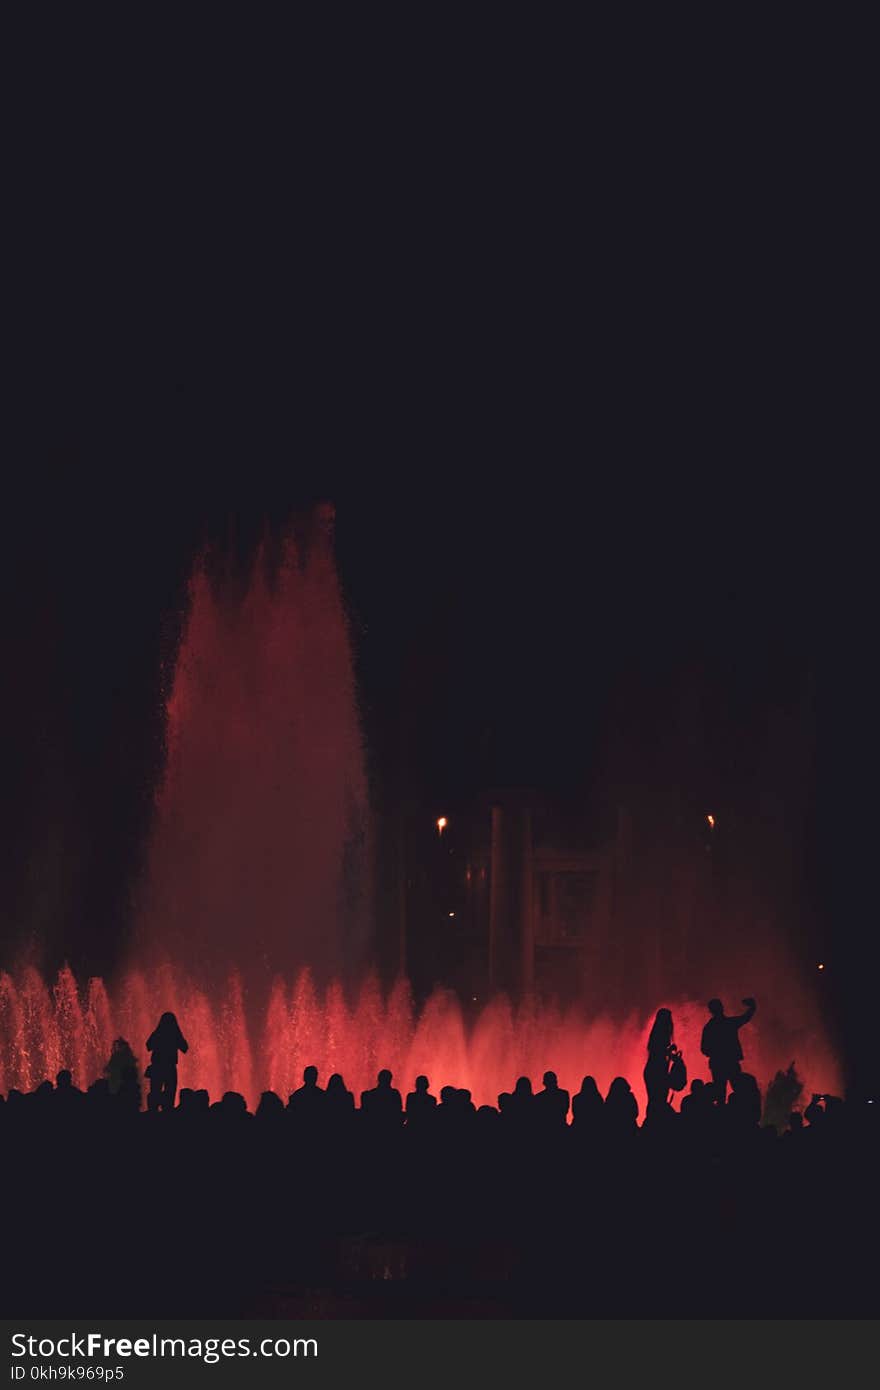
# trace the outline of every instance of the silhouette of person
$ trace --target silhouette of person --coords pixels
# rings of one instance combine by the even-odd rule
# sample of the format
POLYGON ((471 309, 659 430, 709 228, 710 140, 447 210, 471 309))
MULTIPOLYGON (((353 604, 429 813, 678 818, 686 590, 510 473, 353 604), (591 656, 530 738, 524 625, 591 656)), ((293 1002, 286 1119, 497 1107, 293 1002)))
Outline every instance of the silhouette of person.
MULTIPOLYGON (((262 1091, 254 1117, 264 1125, 277 1126, 284 1114, 284 1107, 282 1099, 273 1090, 262 1091)), ((181 1110, 183 1107, 183 1091, 181 1091, 180 1099, 181 1110)))
POLYGON ((536 1118, 542 1129, 549 1130, 559 1129, 566 1124, 570 1101, 569 1092, 559 1087, 556 1073, 548 1070, 543 1077, 543 1088, 534 1098, 534 1109, 536 1118))
POLYGON ((603 1119, 604 1102, 596 1082, 592 1076, 584 1076, 579 1093, 575 1094, 572 1100, 572 1128, 580 1136, 594 1135, 598 1130, 603 1119))
POLYGON ((429 1092, 429 1080, 425 1075, 419 1075, 415 1081, 415 1089, 407 1095, 405 1108, 407 1125, 413 1128, 421 1127, 433 1117, 437 1104, 436 1097, 429 1092))
POLYGON ((461 1139, 466 1141, 472 1133, 475 1125, 477 1109, 473 1101, 471 1091, 466 1088, 456 1088, 453 1103, 455 1111, 457 1129, 461 1139))
POLYGON ((355 1113, 355 1102, 354 1095, 346 1088, 342 1074, 336 1073, 330 1076, 325 1093, 325 1108, 328 1121, 331 1125, 337 1128, 347 1125, 355 1113))
POLYGON ((294 1118, 303 1125, 313 1128, 323 1115, 326 1096, 324 1090, 317 1085, 318 1073, 317 1067, 310 1065, 305 1068, 303 1074, 303 1085, 289 1096, 288 1109, 294 1118))
POLYGON ((739 1028, 750 1021, 756 1010, 756 1001, 752 998, 744 998, 745 1013, 735 1016, 725 1016, 722 1002, 718 999, 709 1000, 708 1007, 711 1017, 704 1027, 701 1040, 701 1051, 708 1059, 716 1094, 716 1103, 722 1106, 725 1102, 727 1087, 741 1073, 742 1049, 738 1034, 739 1028))
POLYGON ((670 1088, 669 1079, 671 1066, 677 1052, 673 1037, 673 1022, 671 1012, 668 1008, 660 1008, 657 1012, 649 1036, 647 1048, 648 1057, 643 1076, 648 1098, 646 1118, 650 1119, 664 1116, 668 1104, 670 1088))
POLYGON ((451 1085, 446 1085, 441 1088, 439 1102, 434 1113, 438 1133, 443 1136, 459 1133, 461 1123, 461 1107, 457 1088, 451 1085))
POLYGON ((192 1088, 183 1087, 178 1091, 177 1102, 178 1115, 187 1118, 191 1118, 194 1112, 194 1092, 192 1088))
POLYGON ((119 1113, 132 1114, 139 1112, 141 1107, 141 1089, 138 1071, 137 1060, 133 1051, 126 1039, 119 1037, 113 1043, 110 1057, 104 1071, 110 1095, 114 1098, 119 1113))
POLYGON ((72 1074, 69 1069, 62 1069, 57 1073, 56 1082, 55 1099, 56 1107, 59 1112, 68 1116, 75 1113, 79 1104, 83 1099, 83 1094, 77 1087, 73 1085, 72 1074))
POLYGON ((759 1125, 761 1117, 761 1096, 756 1077, 741 1071, 732 1079, 732 1092, 728 1102, 729 1118, 737 1130, 744 1131, 755 1128, 759 1125))
POLYGON ((476 1107, 473 1102, 471 1090, 465 1088, 459 1088, 456 1094, 457 1098, 457 1102, 461 1115, 466 1118, 476 1114, 476 1107))
POLYGON ((132 1049, 126 1039, 119 1037, 113 1041, 110 1057, 103 1073, 107 1078, 111 1095, 117 1095, 121 1088, 126 1075, 127 1068, 133 1068, 137 1076, 137 1060, 132 1049))
POLYGON ((707 1086, 700 1078, 694 1078, 691 1083, 689 1093, 683 1097, 680 1108, 681 1116, 690 1123, 699 1124, 705 1117, 707 1111, 713 1103, 713 1087, 707 1086))
POLYGON ((515 1128, 521 1132, 528 1132, 532 1127, 534 1116, 534 1096, 530 1078, 523 1076, 517 1079, 514 1089, 505 1105, 505 1114, 510 1120, 515 1128))
POLYGON ((104 1119, 108 1114, 108 1109, 112 1113, 113 1100, 110 1094, 107 1079, 102 1077, 94 1081, 88 1088, 86 1095, 87 1102, 91 1116, 98 1119, 104 1119))
POLYGON ((123 1067, 121 1084, 116 1095, 116 1102, 121 1112, 131 1115, 139 1112, 141 1108, 142 1092, 136 1062, 123 1067))
POLYGON ((236 1132, 254 1118, 248 1111, 244 1096, 237 1092, 226 1091, 220 1101, 211 1106, 211 1110, 215 1115, 220 1124, 232 1132, 236 1132))
POLYGON ((383 1068, 378 1074, 376 1087, 361 1094, 361 1111, 372 1127, 389 1130, 400 1125, 402 1117, 402 1103, 399 1090, 392 1087, 392 1072, 383 1068))
POLYGON ((496 1135, 500 1118, 500 1112, 494 1107, 484 1104, 478 1107, 476 1117, 476 1129, 480 1138, 487 1141, 496 1135))
POLYGON ((824 1096, 813 1092, 810 1103, 806 1107, 804 1111, 804 1117, 811 1128, 818 1129, 826 1119, 826 1113, 824 1103, 824 1096))
POLYGON ((637 1100, 625 1078, 618 1076, 612 1082, 605 1100, 604 1109, 604 1117, 608 1133, 614 1137, 622 1137, 636 1131, 639 1108, 637 1100))
POLYGON ((177 1086, 177 1068, 178 1052, 188 1052, 188 1044, 181 1031, 174 1013, 164 1012, 156 1028, 147 1041, 147 1049, 151 1055, 151 1061, 147 1073, 151 1082, 147 1103, 149 1111, 168 1110, 173 1109, 177 1086))

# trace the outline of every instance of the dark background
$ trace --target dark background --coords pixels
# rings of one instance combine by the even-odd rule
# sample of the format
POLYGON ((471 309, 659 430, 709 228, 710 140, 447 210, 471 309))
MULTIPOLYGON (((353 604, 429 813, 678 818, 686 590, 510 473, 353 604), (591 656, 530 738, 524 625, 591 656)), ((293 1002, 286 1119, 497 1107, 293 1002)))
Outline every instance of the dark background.
POLYGON ((352 616, 374 794, 386 806, 402 783, 425 806, 463 803, 488 786, 526 784, 558 791, 588 783, 618 702, 650 744, 651 713, 681 678, 724 696, 713 737, 713 778, 724 796, 743 799, 748 758, 768 721, 803 700, 809 712, 802 767, 809 781, 810 952, 820 945, 851 1068, 875 1077, 875 1041, 873 555, 866 325, 871 319, 857 83, 841 102, 805 76, 774 101, 774 73, 759 75, 765 99, 705 72, 688 91, 566 80, 522 81, 491 66, 504 94, 484 103, 468 73, 469 103, 419 100, 417 76, 401 76, 402 97, 373 90, 357 118, 325 93, 312 103, 283 84, 230 84, 198 69, 210 88, 176 120, 194 74, 187 45, 170 61, 174 108, 156 95, 120 124, 121 72, 101 98, 74 85, 49 103, 23 100, 14 218, 22 247, 6 266, 19 308, 7 388, 9 436, 3 503, 3 679, 2 882, 6 947, 41 945, 50 963, 75 954, 87 969, 107 969, 124 938, 128 885, 139 860, 161 748, 162 662, 173 654, 187 567, 205 539, 236 546, 243 565, 260 530, 325 497, 337 504, 337 556, 352 616))

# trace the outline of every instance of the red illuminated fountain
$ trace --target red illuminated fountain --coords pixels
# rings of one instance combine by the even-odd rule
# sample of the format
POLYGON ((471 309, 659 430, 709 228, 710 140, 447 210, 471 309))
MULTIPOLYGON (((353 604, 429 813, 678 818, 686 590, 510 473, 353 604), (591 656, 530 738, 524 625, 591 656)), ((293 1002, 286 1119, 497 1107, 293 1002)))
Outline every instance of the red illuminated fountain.
MULTIPOLYGON (((618 1073, 628 1076, 645 1110, 641 1079, 647 1034, 656 1007, 670 1004, 691 1076, 707 1076, 698 1036, 706 1015, 704 1002, 642 997, 630 1017, 610 1017, 584 1004, 566 1013, 493 999, 467 1022, 457 998, 438 991, 417 1011, 404 981, 385 996, 369 971, 369 826, 366 779, 348 630, 334 564, 330 510, 322 510, 272 569, 260 552, 243 596, 211 579, 201 563, 191 580, 188 617, 167 703, 167 752, 143 881, 139 887, 129 968, 112 981, 78 982, 66 968, 51 986, 32 968, 0 976, 0 1089, 29 1088, 66 1065, 81 1086, 101 1075, 115 1037, 125 1036, 145 1063, 144 1043, 164 1010, 175 1011, 191 1046, 180 1064, 180 1086, 241 1091, 252 1106, 264 1088, 287 1097, 311 1062, 326 1076, 339 1070, 356 1092, 374 1083, 377 1069, 388 1065, 403 1089, 419 1074, 470 1089, 477 1103, 492 1102, 523 1073, 537 1083, 549 1067, 572 1092, 591 1073, 604 1091, 618 1073)), ((759 996, 759 1015, 743 1034, 747 1065, 762 1085, 794 1058, 809 1090, 839 1091, 839 1072, 809 996, 787 994, 784 1011, 762 995, 759 970, 731 985, 726 1001, 735 1010, 742 992, 759 996)))
POLYGON ((227 582, 212 582, 204 565, 198 565, 190 584, 189 613, 167 705, 166 768, 158 793, 146 875, 140 889, 132 955, 141 967, 169 961, 208 984, 224 979, 233 966, 249 985, 308 964, 322 981, 358 973, 369 945, 367 788, 347 624, 334 564, 330 508, 318 510, 298 542, 288 539, 271 573, 263 548, 257 555, 246 592, 240 597, 227 582))
MULTIPOLYGON (((400 1086, 410 1088, 416 1075, 426 1073, 437 1087, 447 1082, 470 1088, 477 1103, 491 1103, 523 1073, 538 1084, 545 1069, 556 1069, 562 1086, 576 1091, 585 1073, 593 1074, 604 1091, 618 1073, 630 1078, 644 1113, 645 1100, 641 1077, 651 1016, 641 1012, 626 1019, 586 1018, 582 1010, 513 1010, 503 998, 490 1002, 467 1027, 458 1000, 448 992, 435 992, 420 1011, 414 1010, 407 986, 401 982, 385 997, 373 978, 367 978, 349 1004, 338 982, 318 992, 307 969, 288 983, 277 977, 259 1016, 251 1023, 239 975, 232 976, 224 989, 207 991, 186 982, 180 972, 168 967, 149 973, 128 971, 109 993, 99 979, 80 989, 70 971, 62 971, 51 990, 36 971, 26 970, 15 979, 0 974, 0 1090, 30 1087, 68 1065, 81 1086, 101 1074, 116 1035, 127 1036, 145 1062, 144 1042, 163 1011, 170 1007, 183 1023, 191 1050, 180 1062, 180 1085, 207 1088, 215 1099, 228 1089, 242 1091, 253 1105, 264 1088, 286 1096, 301 1082, 304 1065, 317 1063, 324 1079, 338 1069, 357 1092, 373 1084, 379 1067, 390 1066, 400 1086)), ((791 1060, 792 1032, 778 1018, 761 1020, 760 1012, 743 1035, 747 1066, 763 1084, 791 1060)), ((810 1089, 836 1091, 840 1085, 838 1072, 824 1037, 803 1032, 794 1043, 798 1066, 810 1089)), ((706 1006, 685 1002, 673 1006, 677 1036, 692 1074, 710 1079, 698 1046, 706 1006)))

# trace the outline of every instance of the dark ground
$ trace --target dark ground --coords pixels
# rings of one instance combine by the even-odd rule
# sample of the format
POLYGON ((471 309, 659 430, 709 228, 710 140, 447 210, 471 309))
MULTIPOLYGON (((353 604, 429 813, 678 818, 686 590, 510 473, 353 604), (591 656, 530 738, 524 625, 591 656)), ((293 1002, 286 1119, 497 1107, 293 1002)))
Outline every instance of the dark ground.
POLYGON ((7 1316, 530 1317, 868 1317, 878 1312, 873 1266, 880 1228, 876 1181, 877 1138, 851 1117, 833 1133, 807 1130, 784 1139, 757 1128, 734 1142, 718 1144, 641 1131, 619 1144, 580 1142, 570 1129, 534 1143, 497 1132, 439 1138, 397 1133, 384 1141, 357 1131, 328 1140, 309 1139, 246 1117, 188 1123, 177 1112, 82 1129, 5 1126, 2 1303, 7 1316))

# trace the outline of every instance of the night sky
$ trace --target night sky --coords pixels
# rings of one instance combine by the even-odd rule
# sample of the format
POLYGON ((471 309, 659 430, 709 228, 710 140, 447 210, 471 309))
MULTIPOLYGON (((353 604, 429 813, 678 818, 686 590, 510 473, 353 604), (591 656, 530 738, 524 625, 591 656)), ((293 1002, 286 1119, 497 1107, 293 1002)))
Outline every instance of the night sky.
POLYGON ((210 167, 218 191, 176 240, 163 219, 107 224, 99 242, 75 228, 54 243, 46 232, 30 250, 29 305, 10 388, 14 426, 4 489, 2 877, 5 952, 37 947, 49 965, 77 955, 84 969, 108 969, 125 934, 128 885, 139 861, 161 749, 161 664, 173 652, 188 565, 203 542, 236 546, 243 566, 257 536, 320 498, 336 502, 338 563, 352 617, 372 781, 381 802, 402 783, 426 805, 461 803, 491 786, 530 785, 563 794, 590 784, 616 721, 650 748, 663 736, 656 715, 682 681, 710 693, 710 783, 735 802, 749 795, 748 768, 767 728, 800 709, 813 938, 829 962, 829 1004, 839 1016, 850 1057, 878 1059, 872 1011, 878 960, 873 900, 875 719, 872 517, 864 489, 866 404, 857 255, 842 257, 818 206, 844 208, 845 165, 821 142, 704 189, 706 197, 683 197, 699 155, 647 178, 654 138, 619 134, 645 163, 629 166, 630 197, 623 197, 608 155, 582 179, 580 208, 563 155, 523 146, 521 164, 494 160, 492 180, 474 180, 442 161, 394 217, 385 170, 349 186, 346 222, 313 205, 295 252, 270 218, 263 237, 240 210, 202 236, 236 172, 210 167))

